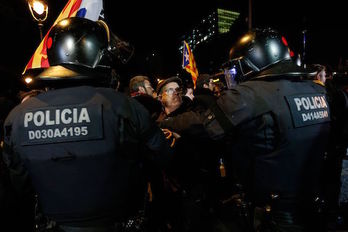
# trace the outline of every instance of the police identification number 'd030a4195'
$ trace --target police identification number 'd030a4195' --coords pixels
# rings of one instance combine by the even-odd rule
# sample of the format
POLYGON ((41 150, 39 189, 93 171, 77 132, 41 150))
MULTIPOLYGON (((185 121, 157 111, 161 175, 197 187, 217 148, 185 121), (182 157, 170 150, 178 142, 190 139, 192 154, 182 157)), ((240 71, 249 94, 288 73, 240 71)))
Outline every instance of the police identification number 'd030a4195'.
POLYGON ((89 105, 85 106, 77 105, 76 106, 62 107, 53 107, 36 109, 25 113, 23 119, 23 125, 24 131, 22 138, 22 144, 27 145, 51 143, 75 141, 96 139, 100 139, 103 135, 102 120, 102 105, 89 105))

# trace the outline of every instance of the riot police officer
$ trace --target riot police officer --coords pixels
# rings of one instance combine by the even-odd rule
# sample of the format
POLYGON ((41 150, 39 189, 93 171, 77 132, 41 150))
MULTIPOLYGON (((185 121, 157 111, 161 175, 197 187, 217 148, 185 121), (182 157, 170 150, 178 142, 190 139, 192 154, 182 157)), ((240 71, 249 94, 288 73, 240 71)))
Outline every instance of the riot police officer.
POLYGON ((12 110, 5 122, 4 139, 4 157, 14 187, 21 198, 30 201, 36 194, 39 208, 48 222, 46 226, 58 231, 116 231, 115 224, 119 225, 134 214, 143 203, 142 160, 150 160, 160 167, 164 167, 169 159, 169 147, 162 132, 151 120, 145 108, 134 100, 109 88, 105 88, 111 80, 111 65, 114 61, 115 55, 107 24, 101 21, 94 22, 83 18, 69 18, 57 23, 51 30, 48 36, 47 55, 51 66, 35 77, 32 83, 32 88, 44 87, 49 90, 27 100, 12 110), (146 157, 139 149, 146 145, 152 153, 146 157))
POLYGON ((313 230, 313 225, 320 225, 319 221, 309 224, 315 213, 315 200, 320 199, 320 175, 325 152, 327 148, 330 128, 330 111, 324 87, 306 79, 306 72, 292 62, 286 39, 273 29, 253 29, 242 37, 238 41, 231 49, 229 55, 229 65, 225 68, 226 82, 231 88, 223 93, 217 101, 221 111, 212 111, 205 121, 208 129, 212 127, 211 134, 224 134, 228 136, 230 145, 229 154, 229 163, 233 171, 245 188, 247 195, 256 208, 255 216, 260 215, 254 222, 262 221, 256 224, 257 230, 263 230, 265 225, 260 218, 264 218, 271 211, 272 215, 267 227, 275 224, 276 230, 289 231, 306 229, 313 230), (220 124, 220 130, 212 125, 220 124))

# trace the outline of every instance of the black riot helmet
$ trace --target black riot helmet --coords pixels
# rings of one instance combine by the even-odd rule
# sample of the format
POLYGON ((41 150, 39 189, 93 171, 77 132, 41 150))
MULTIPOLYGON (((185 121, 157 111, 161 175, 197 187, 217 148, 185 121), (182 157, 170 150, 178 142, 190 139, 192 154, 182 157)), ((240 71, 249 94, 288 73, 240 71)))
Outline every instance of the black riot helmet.
POLYGON ((48 36, 47 43, 47 54, 49 62, 51 66, 66 64, 69 64, 83 66, 89 68, 95 68, 98 66, 108 66, 101 63, 103 57, 107 55, 109 36, 108 28, 104 26, 104 24, 99 22, 95 22, 87 19, 76 17, 65 19, 57 23, 51 30, 48 36))
MULTIPOLYGON (((57 86, 57 83, 61 83, 65 81, 80 83, 84 80, 108 83, 112 77, 112 70, 118 59, 122 63, 129 60, 132 53, 126 54, 130 57, 123 58, 125 52, 121 53, 128 44, 117 37, 110 31, 108 25, 103 21, 92 21, 84 18, 76 17, 72 17, 61 20, 50 31, 46 40, 47 50, 47 56, 50 67, 46 69, 34 78, 35 82, 45 82, 45 86, 50 85, 57 86)), ((132 51, 132 49, 129 45, 129 50, 132 51)))
POLYGON ((235 45, 230 49, 229 56, 229 61, 224 66, 227 85, 230 87, 238 83, 249 79, 253 77, 258 73, 284 60, 291 60, 290 53, 286 39, 280 35, 277 31, 267 28, 269 29, 252 29, 239 39, 235 45))

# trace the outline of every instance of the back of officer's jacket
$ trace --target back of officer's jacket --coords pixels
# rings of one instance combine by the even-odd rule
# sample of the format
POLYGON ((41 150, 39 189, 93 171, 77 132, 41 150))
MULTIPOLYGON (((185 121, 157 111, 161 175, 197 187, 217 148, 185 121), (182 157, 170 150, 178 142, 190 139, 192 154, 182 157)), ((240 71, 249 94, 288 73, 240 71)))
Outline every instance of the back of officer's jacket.
POLYGON ((227 117, 233 124, 235 136, 231 142, 232 148, 229 152, 234 158, 235 167, 245 180, 252 185, 260 201, 268 200, 271 193, 278 193, 284 198, 295 198, 306 195, 311 197, 317 193, 320 179, 320 170, 327 146, 330 127, 330 112, 324 88, 309 81, 300 81, 278 80, 276 81, 249 81, 241 84, 234 89, 224 92, 217 102, 227 117))
MULTIPOLYGON (((5 160, 10 169, 15 170, 23 163, 38 195, 44 214, 57 221, 90 219, 107 217, 114 218, 125 216, 133 211, 132 207, 138 199, 142 200, 141 177, 141 162, 145 155, 137 150, 142 144, 146 144, 151 150, 159 152, 160 155, 155 156, 155 162, 162 165, 167 162, 167 143, 160 129, 153 124, 145 108, 135 101, 111 89, 82 86, 78 87, 54 90, 41 94, 26 101, 12 110, 5 123, 5 160)), ((14 178, 26 180, 26 174, 12 172, 14 178)))

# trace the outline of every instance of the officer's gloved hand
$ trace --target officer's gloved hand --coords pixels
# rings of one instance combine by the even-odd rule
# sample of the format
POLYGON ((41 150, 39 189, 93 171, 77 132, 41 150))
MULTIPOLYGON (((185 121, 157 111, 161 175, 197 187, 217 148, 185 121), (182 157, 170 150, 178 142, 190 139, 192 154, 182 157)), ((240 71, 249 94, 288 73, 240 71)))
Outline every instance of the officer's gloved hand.
POLYGON ((170 146, 173 147, 174 147, 175 144, 178 138, 179 139, 181 136, 180 135, 176 133, 169 130, 170 129, 162 128, 162 130, 167 140, 169 140, 170 146))

